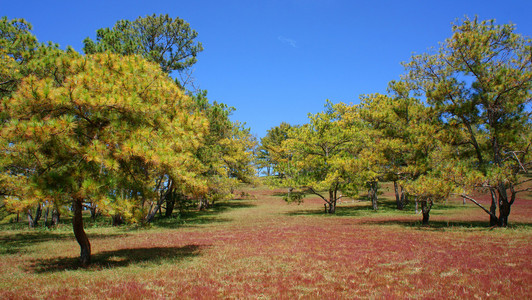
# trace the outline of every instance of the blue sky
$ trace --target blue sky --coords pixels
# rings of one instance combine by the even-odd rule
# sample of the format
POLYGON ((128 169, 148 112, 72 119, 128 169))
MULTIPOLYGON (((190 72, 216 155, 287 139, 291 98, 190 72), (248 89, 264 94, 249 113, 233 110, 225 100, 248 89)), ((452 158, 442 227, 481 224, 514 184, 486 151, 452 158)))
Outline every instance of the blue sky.
POLYGON ((262 137, 268 129, 281 123, 301 124, 307 122, 307 114, 321 111, 327 98, 335 102, 357 103, 360 95, 385 91, 389 81, 397 79, 404 71, 400 63, 409 59, 413 53, 423 53, 452 35, 451 23, 467 15, 471 17, 478 15, 480 19, 495 19, 499 24, 512 22, 517 25, 517 32, 532 37, 532 1, 526 0, 441 1, 429 0, 376 1, 322 0, 252 0, 124 1, 102 0, 84 1, 10 1, 0 0, 0 16, 25 19, 33 24, 34 33, 40 41, 53 41, 63 48, 70 45, 81 52, 83 38, 94 38, 96 30, 103 27, 111 27, 120 19, 132 19, 151 14, 166 14, 186 20, 199 34, 198 41, 202 42, 205 49, 198 57, 198 62, 194 67, 194 76, 198 87, 208 90, 209 99, 225 103, 236 108, 232 118, 246 123, 257 137, 262 137))

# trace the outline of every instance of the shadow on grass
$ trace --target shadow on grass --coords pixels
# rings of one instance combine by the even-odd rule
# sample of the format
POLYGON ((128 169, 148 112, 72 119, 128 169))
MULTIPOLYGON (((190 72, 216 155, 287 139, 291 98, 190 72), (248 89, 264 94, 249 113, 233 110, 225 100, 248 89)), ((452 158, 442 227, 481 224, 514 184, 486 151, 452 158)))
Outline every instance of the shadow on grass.
POLYGON ((29 270, 38 273, 50 273, 68 270, 78 270, 97 271, 112 268, 125 267, 136 264, 147 263, 152 263, 156 264, 165 261, 171 261, 174 263, 199 255, 201 251, 205 246, 195 245, 187 245, 182 247, 161 247, 143 248, 123 249, 111 251, 100 252, 92 255, 91 260, 91 265, 86 268, 82 268, 79 261, 79 257, 64 257, 38 261, 33 263, 29 270))
POLYGON ((178 214, 174 213, 173 217, 167 218, 161 217, 155 219, 153 225, 158 227, 169 228, 177 228, 187 226, 191 226, 216 223, 221 223, 230 222, 232 219, 220 217, 219 214, 232 210, 237 209, 254 207, 255 205, 239 200, 219 202, 216 203, 208 209, 200 211, 195 210, 187 211, 178 214))
POLYGON ((316 216, 323 215, 321 216, 329 215, 327 216, 348 217, 356 217, 372 215, 379 214, 391 214, 402 215, 414 213, 413 212, 414 207, 407 206, 402 210, 397 210, 395 201, 382 201, 378 203, 378 210, 374 211, 370 202, 356 200, 352 202, 348 201, 337 205, 335 214, 327 214, 324 207, 317 209, 312 209, 293 211, 286 214, 294 216, 303 215, 316 216), (351 203, 357 203, 356 205, 352 205, 351 203))
MULTIPOLYGON (((310 215, 308 216, 317 215, 315 216, 324 215, 343 217, 350 217, 373 216, 379 215, 388 216, 398 216, 411 215, 415 213, 415 202, 409 202, 402 210, 398 210, 395 200, 390 200, 387 199, 378 201, 378 211, 373 210, 371 202, 362 200, 346 201, 337 205, 335 214, 325 214, 325 207, 318 209, 302 210, 289 212, 286 214, 291 215, 310 215), (356 206, 352 204, 356 202, 356 206)), ((430 215, 442 215, 449 211, 458 210, 471 209, 471 206, 464 206, 453 203, 446 204, 442 203, 438 203, 433 206, 430 215)))
MULTIPOLYGON (((24 232, 13 234, 0 235, 0 255, 21 253, 27 251, 27 248, 40 243, 52 241, 74 240, 74 236, 73 233, 58 233, 34 230, 36 231, 24 232)), ((107 238, 115 238, 119 236, 124 236, 124 234, 88 234, 89 239, 96 238, 102 239, 107 238)))
MULTIPOLYGON (((422 225, 421 216, 419 220, 363 220, 360 224, 377 225, 390 226, 397 225, 405 227, 416 228, 427 230, 435 230, 458 229, 476 228, 483 229, 492 229, 489 224, 489 220, 483 221, 452 220, 445 220, 429 221, 429 224, 426 226, 422 225)), ((532 229, 532 223, 512 223, 507 227, 510 229, 532 229)))
POLYGON ((14 234, 8 234, 0 236, 0 254, 14 254, 19 253, 28 247, 40 243, 55 240, 61 240, 70 239, 73 237, 66 233, 61 233, 61 234, 45 232, 37 231, 31 232, 26 232, 14 234))

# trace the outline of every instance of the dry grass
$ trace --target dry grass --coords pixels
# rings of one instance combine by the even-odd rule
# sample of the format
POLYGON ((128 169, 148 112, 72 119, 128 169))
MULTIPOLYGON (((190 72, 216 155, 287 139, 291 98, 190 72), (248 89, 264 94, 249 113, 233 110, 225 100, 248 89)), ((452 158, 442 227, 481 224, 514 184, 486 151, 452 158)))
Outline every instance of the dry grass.
POLYGON ((454 202, 435 208, 431 216, 432 228, 419 227, 420 215, 414 215, 412 211, 398 212, 392 209, 392 203, 383 203, 381 212, 373 213, 366 202, 347 202, 339 206, 338 216, 324 216, 320 199, 310 199, 301 205, 288 205, 266 188, 247 188, 251 200, 237 200, 221 205, 222 209, 203 216, 203 221, 182 223, 171 227, 167 221, 149 229, 136 230, 128 228, 92 228, 88 230, 93 247, 94 263, 89 269, 77 269, 78 248, 68 229, 43 232, 22 230, 0 232, 0 299, 67 298, 97 299, 192 298, 284 299, 303 298, 311 299, 350 298, 466 298, 528 299, 532 293, 532 239, 530 223, 532 200, 519 199, 514 206, 510 220, 514 225, 511 229, 486 229, 487 216, 475 207, 454 202))

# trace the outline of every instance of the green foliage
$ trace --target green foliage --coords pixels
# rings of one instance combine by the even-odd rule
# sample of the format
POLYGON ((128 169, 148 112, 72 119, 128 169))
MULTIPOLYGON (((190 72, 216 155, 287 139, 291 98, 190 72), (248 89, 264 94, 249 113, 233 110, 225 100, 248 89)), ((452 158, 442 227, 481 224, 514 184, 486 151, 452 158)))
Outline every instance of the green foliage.
POLYGON ((54 66, 52 77, 47 73, 31 75, 24 79, 13 97, 4 99, 3 104, 9 117, 3 125, 0 148, 3 154, 1 163, 2 174, 10 180, 17 180, 9 200, 13 202, 25 202, 26 206, 44 201, 68 201, 74 196, 95 202, 105 211, 112 213, 119 211, 127 217, 138 218, 136 211, 143 211, 142 202, 156 197, 156 179, 163 175, 179 183, 184 193, 193 194, 204 193, 204 181, 197 177, 199 164, 192 155, 200 145, 208 126, 207 121, 195 108, 194 103, 155 65, 137 56, 123 57, 111 54, 101 54, 83 57, 75 53, 66 53, 62 55, 44 58, 40 63, 54 66))
POLYGON ((325 111, 314 115, 309 115, 309 123, 298 127, 291 127, 288 131, 288 138, 282 142, 282 147, 280 153, 286 153, 284 159, 277 161, 279 173, 284 175, 280 180, 279 184, 297 189, 292 195, 300 195, 301 192, 310 193, 320 196, 328 206, 328 212, 335 213, 336 201, 345 195, 350 195, 356 192, 356 181, 350 170, 353 155, 352 151, 356 142, 356 131, 350 123, 343 119, 341 113, 343 104, 334 105, 328 101, 325 111), (324 190, 328 195, 321 195, 324 190))
POLYGON ((18 19, 8 20, 5 16, 0 19, 0 49, 14 60, 20 63, 22 63, 29 60, 33 51, 37 48, 38 44, 36 37, 31 32, 33 26, 23 19, 18 19))
POLYGON ((9 95, 15 89, 18 82, 25 74, 24 67, 31 59, 38 46, 37 40, 31 32, 32 26, 23 19, 8 20, 6 16, 0 19, 0 98, 9 95))
POLYGON ((443 43, 435 54, 425 54, 414 56, 411 62, 405 65, 409 73, 405 78, 426 98, 428 103, 439 116, 440 128, 454 133, 453 137, 443 141, 452 145, 451 157, 458 159, 462 167, 481 174, 476 181, 470 181, 468 186, 462 184, 463 189, 486 188, 498 193, 498 199, 494 205, 500 204, 500 225, 504 226, 517 191, 515 187, 521 184, 517 175, 521 172, 526 172, 532 163, 530 148, 531 125, 530 116, 526 109, 532 100, 532 40, 515 33, 513 24, 495 25, 494 21, 480 21, 476 18, 472 20, 465 18, 462 23, 453 26, 454 35, 443 43), (507 189, 511 189, 511 196, 507 195, 507 189))
POLYGON ((232 192, 240 182, 252 183, 255 177, 254 158, 254 150, 256 143, 249 130, 239 123, 231 121, 229 117, 234 109, 222 103, 213 102, 209 102, 206 91, 198 92, 194 97, 196 106, 205 115, 209 122, 209 130, 205 137, 204 143, 195 154, 204 167, 202 174, 206 181, 208 188, 206 196, 211 202, 230 199, 233 195, 232 192))
POLYGON ((113 28, 104 28, 97 30, 96 37, 96 42, 89 38, 85 38, 83 51, 87 54, 110 52, 123 55, 139 54, 148 60, 159 64, 164 72, 169 73, 176 71, 181 72, 189 68, 196 63, 196 55, 203 50, 201 43, 193 41, 197 38, 197 32, 191 29, 189 24, 180 18, 172 18, 167 15, 157 15, 153 14, 145 17, 138 17, 135 21, 123 20, 118 21, 113 28))
POLYGON ((288 139, 288 133, 292 127, 290 124, 284 122, 279 125, 268 130, 266 136, 261 139, 261 141, 257 156, 257 160, 259 168, 265 168, 267 176, 274 175, 280 178, 284 178, 284 175, 279 168, 279 164, 284 163, 288 160, 289 156, 288 154, 282 146, 283 142, 288 139))

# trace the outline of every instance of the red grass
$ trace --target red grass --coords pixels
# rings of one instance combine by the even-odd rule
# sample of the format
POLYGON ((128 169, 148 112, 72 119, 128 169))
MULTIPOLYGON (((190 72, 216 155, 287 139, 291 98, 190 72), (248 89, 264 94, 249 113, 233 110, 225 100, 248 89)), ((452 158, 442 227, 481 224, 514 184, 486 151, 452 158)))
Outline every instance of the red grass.
MULTIPOLYGON (((81 298, 146 299, 170 298, 189 299, 240 298, 269 298, 280 299, 309 298, 313 299, 362 298, 396 299, 401 298, 483 298, 529 298, 532 293, 532 240, 529 229, 423 228, 407 225, 421 217, 417 215, 354 217, 328 217, 317 215, 291 215, 287 213, 320 208, 320 202, 314 201, 300 205, 287 205, 278 197, 270 196, 271 191, 251 190, 258 200, 249 201, 254 207, 242 208, 226 212, 222 217, 233 221, 179 229, 158 229, 127 233, 119 237, 92 237, 93 253, 116 253, 108 260, 132 259, 118 255, 125 249, 134 255, 141 255, 135 249, 166 249, 162 260, 132 260, 129 264, 104 266, 100 264, 86 271, 52 271, 41 273, 36 269, 34 259, 57 259, 65 256, 75 258, 77 249, 72 241, 57 241, 70 245, 59 253, 49 255, 45 247, 34 249, 35 253, 0 256, 1 284, 0 299, 48 298, 61 299, 81 298)), ((474 208, 432 216, 432 220, 474 220, 487 221, 486 214, 474 208)), ((530 200, 517 201, 510 220, 531 220, 530 200)))

